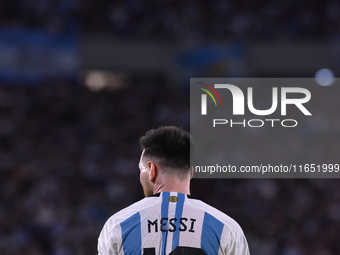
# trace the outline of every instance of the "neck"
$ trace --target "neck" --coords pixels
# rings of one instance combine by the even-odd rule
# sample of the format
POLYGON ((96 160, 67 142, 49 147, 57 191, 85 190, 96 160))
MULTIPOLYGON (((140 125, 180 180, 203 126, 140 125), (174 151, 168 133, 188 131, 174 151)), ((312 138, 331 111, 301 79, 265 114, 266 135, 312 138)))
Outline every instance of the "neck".
POLYGON ((158 177, 156 181, 154 186, 154 190, 153 192, 154 194, 167 191, 170 192, 176 192, 190 195, 190 177, 182 180, 178 179, 178 177, 170 175, 163 175, 158 177))

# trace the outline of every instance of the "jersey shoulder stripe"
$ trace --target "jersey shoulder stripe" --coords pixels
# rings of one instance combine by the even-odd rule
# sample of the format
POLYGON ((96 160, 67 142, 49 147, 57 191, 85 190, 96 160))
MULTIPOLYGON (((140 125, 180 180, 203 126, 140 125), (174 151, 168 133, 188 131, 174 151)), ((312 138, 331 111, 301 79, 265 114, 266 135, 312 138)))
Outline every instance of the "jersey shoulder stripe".
POLYGON ((142 244, 141 237, 141 224, 139 211, 133 215, 127 219, 120 223, 122 234, 123 246, 124 254, 142 254, 141 251, 142 244))
POLYGON ((226 227, 231 234, 232 235, 234 235, 234 232, 237 231, 241 230, 242 231, 238 223, 232 218, 226 214, 217 209, 218 208, 213 207, 206 203, 200 200, 196 199, 189 199, 191 205, 199 210, 202 210, 206 212, 219 221, 226 227))
POLYGON ((203 224, 201 238, 201 248, 209 254, 218 254, 218 252, 220 245, 220 241, 222 232, 224 225, 223 223, 208 213, 206 211, 204 215, 203 224))
POLYGON ((107 220, 106 225, 108 225, 109 231, 111 231, 114 227, 118 225, 122 222, 130 217, 135 214, 135 213, 153 206, 157 201, 159 199, 156 197, 147 197, 121 210, 114 214, 107 220))

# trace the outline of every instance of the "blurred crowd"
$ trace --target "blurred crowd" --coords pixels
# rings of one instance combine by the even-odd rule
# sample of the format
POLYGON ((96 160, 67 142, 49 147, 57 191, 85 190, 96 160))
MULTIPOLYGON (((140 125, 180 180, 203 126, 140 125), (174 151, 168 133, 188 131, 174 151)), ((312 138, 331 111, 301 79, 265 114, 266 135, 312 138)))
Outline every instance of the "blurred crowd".
POLYGON ((189 121, 188 102, 184 95, 165 85, 163 79, 153 78, 132 81, 131 87, 115 93, 107 92, 92 92, 74 82, 62 80, 47 82, 40 87, 10 86, 0 85, 0 192, 1 196, 0 211, 0 254, 48 254, 55 255, 78 254, 95 254, 97 238, 105 221, 111 214, 143 197, 142 189, 139 184, 139 170, 138 165, 140 154, 138 139, 148 130, 160 125, 179 124, 188 129, 189 121))
POLYGON ((340 31, 340 1, 332 0, 321 1, 315 0, 272 0, 244 0, 240 1, 232 0, 192 0, 184 1, 162 0, 118 0, 114 1, 104 0, 20 0, 18 1, 0 1, 0 24, 8 24, 45 29, 61 33, 72 31, 77 32, 102 32, 116 35, 167 38, 171 40, 181 40, 188 37, 195 39, 203 38, 208 39, 217 38, 268 39, 295 39, 315 37, 327 37, 331 35, 338 35, 340 31))
MULTIPOLYGON (((7 255, 85 255, 96 254, 97 238, 104 223, 113 213, 144 197, 139 181, 138 165, 140 154, 138 138, 148 130, 163 125, 177 125, 189 130, 189 93, 175 86, 170 86, 163 77, 133 79, 129 87, 114 92, 106 91, 93 92, 73 81, 61 79, 47 82, 39 87, 20 87, 0 85, 0 96, 0 254, 7 255)), ((340 207, 340 179, 219 179, 193 179, 191 191, 192 195, 220 209, 238 221, 246 234, 252 255, 339 255, 340 207)), ((237 152, 251 154, 241 140, 233 145, 237 152)), ((269 152, 270 146, 257 153, 262 156, 269 152)))
MULTIPOLYGON (((177 125, 189 130, 189 92, 183 87, 177 86, 161 75, 147 77, 134 77, 129 86, 116 91, 105 91, 92 92, 78 82, 67 79, 53 79, 34 86, 0 84, 0 255, 85 255, 96 254, 97 238, 104 223, 112 214, 143 197, 143 192, 139 182, 138 164, 140 155, 138 140, 147 130, 164 125, 177 125)), ((15 1, 0 1, 0 27, 7 28, 18 26, 60 33, 101 33, 114 35, 118 37, 161 38, 171 40, 193 39, 238 38, 247 40, 328 38, 340 34, 340 2, 335 0, 318 1, 314 0, 253 0, 195 0, 182 1, 160 0, 52 0, 19 0, 15 1)), ((223 211, 240 223, 247 237, 252 255, 340 255, 340 179, 193 179, 191 191, 192 195, 223 211)), ((254 153, 240 137, 255 137, 249 129, 233 134, 229 139, 233 146, 228 153, 234 164, 248 160, 253 162, 270 156, 273 161, 280 164, 283 156, 288 160, 315 158, 319 161, 337 162, 340 150, 333 142, 339 140, 340 122, 338 118, 337 98, 319 98, 320 102, 312 107, 314 118, 286 137, 277 137, 279 144, 272 146, 269 139, 263 141, 263 148, 254 153), (324 104, 333 109, 328 117, 316 107, 324 104), (282 144, 288 145, 294 158, 284 155, 282 144), (307 146, 311 155, 303 153, 307 146)))

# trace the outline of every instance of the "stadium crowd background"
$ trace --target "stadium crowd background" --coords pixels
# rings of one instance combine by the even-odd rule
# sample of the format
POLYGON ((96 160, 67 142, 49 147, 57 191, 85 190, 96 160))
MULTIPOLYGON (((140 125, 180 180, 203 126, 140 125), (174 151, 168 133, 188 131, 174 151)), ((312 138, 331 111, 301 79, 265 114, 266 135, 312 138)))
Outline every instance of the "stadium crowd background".
MULTIPOLYGON (((174 86, 169 77, 158 75, 133 77, 129 86, 113 93, 107 90, 93 93, 75 79, 63 78, 44 79, 38 86, 12 85, 2 81, 0 87, 0 254, 54 255, 85 254, 95 254, 98 235, 106 219, 115 212, 143 197, 138 168, 139 155, 138 138, 149 129, 164 125, 178 125, 189 130, 189 92, 180 86, 174 86)), ((338 36, 340 23, 340 4, 334 1, 146 1, 61 1, 1 1, 1 27, 22 26, 49 30, 59 33, 76 33, 93 32, 112 33, 121 36, 152 36, 178 39, 184 36, 244 37, 248 39, 277 38, 286 37, 292 39, 326 36, 338 36)), ((278 254, 283 255, 334 255, 340 252, 339 236, 340 230, 340 183, 338 179, 248 179, 230 180, 195 179, 192 183, 192 195, 203 200, 228 214, 240 223, 248 239, 252 255, 278 254)), ((327 139, 317 142, 323 148, 327 148, 328 140, 339 140, 339 131, 326 126, 322 130, 327 139)), ((247 150, 241 139, 233 138, 234 150, 240 153, 247 150)), ((264 146, 263 150, 256 153, 266 155, 271 148, 264 146)), ((336 119, 340 117, 335 110, 329 117, 336 119)), ((335 151, 328 157, 335 158, 340 154, 335 151)), ((305 148, 301 143, 296 148, 305 148)))
POLYGON ((98 1, 88 0, 84 1, 76 0, 58 0, 52 1, 42 0, 1 1, 0 6, 0 24, 37 27, 61 33, 68 31, 113 33, 125 36, 160 37, 179 39, 190 36, 197 37, 212 36, 229 38, 236 36, 253 39, 276 38, 304 38, 319 36, 326 36, 339 33, 340 26, 339 22, 340 10, 340 5, 338 1, 332 0, 321 1, 313 0, 309 1, 305 0, 293 1, 278 0, 274 1, 266 0, 250 1, 252 0, 232 1, 216 0, 212 1, 206 0, 190 1, 153 0, 143 1, 139 0, 117 1, 102 0, 98 1))

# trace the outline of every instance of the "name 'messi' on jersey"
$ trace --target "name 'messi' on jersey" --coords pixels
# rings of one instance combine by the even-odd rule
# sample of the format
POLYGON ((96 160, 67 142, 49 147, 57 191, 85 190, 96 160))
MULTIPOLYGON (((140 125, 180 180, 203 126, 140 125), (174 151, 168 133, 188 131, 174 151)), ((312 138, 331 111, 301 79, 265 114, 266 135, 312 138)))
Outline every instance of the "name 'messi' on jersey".
POLYGON ((195 231, 194 226, 196 219, 190 218, 191 219, 185 218, 184 217, 179 219, 175 218, 167 219, 169 218, 161 218, 158 222, 158 219, 152 221, 148 219, 148 233, 151 233, 152 231, 157 232, 160 230, 162 232, 174 232, 177 230, 182 232, 187 231, 194 233, 195 231), (178 227, 177 221, 181 225, 178 227), (190 227, 187 226, 188 222, 189 219, 189 225, 190 227))

